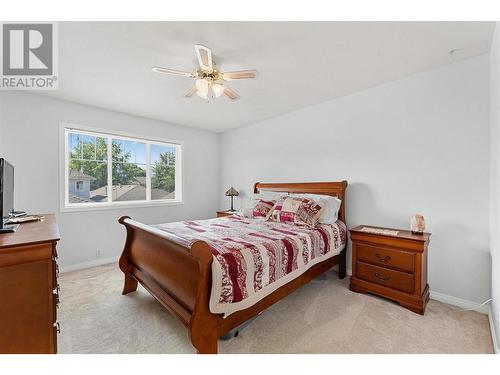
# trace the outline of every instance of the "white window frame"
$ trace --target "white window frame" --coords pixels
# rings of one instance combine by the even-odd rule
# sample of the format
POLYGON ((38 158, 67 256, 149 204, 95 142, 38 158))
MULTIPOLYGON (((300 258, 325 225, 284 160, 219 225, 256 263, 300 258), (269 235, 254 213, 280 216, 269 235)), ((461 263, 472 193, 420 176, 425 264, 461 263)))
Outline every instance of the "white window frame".
POLYGON ((146 207, 172 205, 179 205, 183 204, 184 191, 183 188, 184 184, 183 161, 183 142, 133 134, 90 127, 62 122, 60 125, 60 181, 59 185, 60 207, 61 212, 87 211, 111 209, 117 209, 139 207, 146 207), (111 147, 108 147, 107 163, 108 173, 108 183, 107 188, 108 202, 80 203, 69 203, 69 171, 67 167, 69 162, 68 141, 67 133, 72 131, 92 136, 102 137, 106 137, 109 145, 113 139, 141 142, 146 144, 146 199, 133 201, 112 201, 112 158, 111 147), (175 174, 176 184, 176 195, 175 199, 169 199, 151 200, 151 180, 150 149, 152 144, 157 145, 162 145, 167 144, 176 148, 175 174))

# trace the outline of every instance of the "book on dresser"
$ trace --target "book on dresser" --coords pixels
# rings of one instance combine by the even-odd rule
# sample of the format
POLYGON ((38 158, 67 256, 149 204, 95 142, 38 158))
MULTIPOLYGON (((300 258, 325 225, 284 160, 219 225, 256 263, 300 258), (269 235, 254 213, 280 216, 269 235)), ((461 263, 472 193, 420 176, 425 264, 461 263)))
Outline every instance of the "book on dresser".
POLYGON ((57 311, 59 300, 59 288, 57 280, 58 273, 56 245, 60 237, 58 227, 54 215, 48 214, 40 221, 20 224, 16 232, 0 234, 0 354, 10 354, 57 353, 57 334, 59 330, 59 325, 57 321, 57 311))

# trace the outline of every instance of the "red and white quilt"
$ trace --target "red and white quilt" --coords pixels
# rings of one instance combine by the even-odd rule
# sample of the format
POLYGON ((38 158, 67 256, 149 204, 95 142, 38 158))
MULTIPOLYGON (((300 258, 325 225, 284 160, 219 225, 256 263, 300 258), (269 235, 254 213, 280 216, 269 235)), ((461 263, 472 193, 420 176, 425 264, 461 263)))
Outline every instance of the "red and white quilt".
POLYGON ((209 309, 214 313, 221 313, 227 316, 232 313, 249 307, 281 286, 299 276, 312 266, 338 254, 346 245, 346 226, 340 220, 333 224, 320 224, 313 228, 302 225, 287 224, 239 217, 238 215, 229 217, 195 221, 186 221, 155 225, 154 227, 165 232, 168 238, 189 248, 196 240, 202 240, 208 243, 211 248, 214 259, 212 266, 212 287, 209 309))

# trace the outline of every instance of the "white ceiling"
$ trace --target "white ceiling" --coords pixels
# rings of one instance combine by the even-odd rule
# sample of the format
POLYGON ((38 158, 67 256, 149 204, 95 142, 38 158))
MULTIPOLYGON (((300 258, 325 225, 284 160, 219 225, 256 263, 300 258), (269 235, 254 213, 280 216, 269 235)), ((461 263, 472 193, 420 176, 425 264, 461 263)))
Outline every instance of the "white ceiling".
POLYGON ((411 74, 489 52, 494 23, 488 22, 227 22, 64 22, 59 24, 59 90, 42 94, 67 100, 173 123, 215 131, 224 131, 401 78, 411 74), (197 66, 193 44, 204 44, 212 49, 218 68, 224 71, 247 69, 258 69, 259 77, 255 80, 231 82, 230 86, 242 96, 238 102, 230 102, 224 96, 208 103, 197 97, 185 98, 181 96, 193 83, 187 78, 162 75, 150 71, 153 65, 191 71, 197 66), (451 57, 449 50, 457 50, 451 57))

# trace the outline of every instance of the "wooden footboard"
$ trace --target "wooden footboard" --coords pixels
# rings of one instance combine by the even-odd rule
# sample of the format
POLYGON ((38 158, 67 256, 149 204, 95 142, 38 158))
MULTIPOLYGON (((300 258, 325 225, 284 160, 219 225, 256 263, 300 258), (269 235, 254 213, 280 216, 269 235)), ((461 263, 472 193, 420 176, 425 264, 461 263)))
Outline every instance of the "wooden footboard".
POLYGON ((211 272, 212 254, 207 244, 202 241, 195 242, 191 248, 184 247, 168 239, 146 229, 144 225, 136 222, 125 216, 120 218, 119 222, 127 228, 127 238, 124 249, 119 261, 119 266, 124 275, 124 287, 122 295, 135 291, 139 282, 169 311, 177 317, 188 329, 193 346, 201 353, 217 353, 217 315, 209 312, 209 302, 211 286, 211 272))

